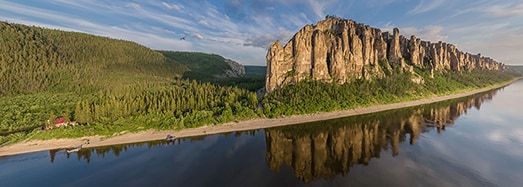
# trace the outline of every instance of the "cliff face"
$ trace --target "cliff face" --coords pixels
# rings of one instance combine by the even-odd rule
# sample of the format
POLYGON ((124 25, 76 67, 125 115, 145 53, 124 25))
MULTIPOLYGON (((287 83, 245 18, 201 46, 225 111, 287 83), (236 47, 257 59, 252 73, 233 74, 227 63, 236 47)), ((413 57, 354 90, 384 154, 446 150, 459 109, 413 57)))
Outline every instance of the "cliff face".
POLYGON ((239 77, 245 75, 245 70, 244 66, 238 63, 237 62, 230 59, 226 59, 224 60, 231 68, 231 70, 225 70, 226 75, 229 77, 239 77))
MULTIPOLYGON (((450 70, 455 71, 469 71, 475 69, 499 70, 503 65, 487 57, 483 57, 479 54, 474 55, 460 51, 453 45, 440 42, 436 43, 422 41, 414 36, 407 38, 399 34, 399 30, 395 28, 392 34, 354 21, 337 18, 329 18, 314 25, 307 25, 303 28, 283 47, 278 40, 269 47, 266 57, 267 61, 266 90, 271 91, 282 86, 298 82, 308 78, 330 82, 345 83, 357 79, 365 79, 370 80, 386 76, 384 69, 390 69, 390 63, 398 64, 404 71, 413 72, 413 67, 418 67, 432 71, 450 70)), ((412 81, 423 82, 418 80, 414 79, 412 81)))

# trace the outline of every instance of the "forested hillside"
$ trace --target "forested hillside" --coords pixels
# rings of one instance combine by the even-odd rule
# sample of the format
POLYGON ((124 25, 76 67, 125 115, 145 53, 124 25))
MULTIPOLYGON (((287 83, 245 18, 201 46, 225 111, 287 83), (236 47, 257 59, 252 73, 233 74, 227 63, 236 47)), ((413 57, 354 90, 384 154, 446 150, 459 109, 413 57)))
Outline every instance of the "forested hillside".
POLYGON ((252 91, 256 91, 264 87, 265 77, 265 71, 266 67, 262 66, 245 66, 244 74, 239 73, 238 70, 233 70, 227 62, 227 59, 219 55, 213 54, 208 54, 196 52, 160 51, 165 57, 185 65, 189 70, 183 74, 183 78, 225 86, 235 86, 252 91))
POLYGON ((424 79, 424 83, 420 84, 411 81, 413 75, 409 73, 400 73, 402 68, 394 64, 386 78, 381 78, 373 81, 363 80, 358 80, 352 83, 339 84, 333 83, 327 83, 323 81, 306 80, 293 85, 286 86, 282 88, 266 94, 263 101, 265 116, 274 117, 285 115, 306 114, 321 111, 325 112, 339 110, 344 110, 375 105, 395 103, 426 98, 437 96, 454 94, 460 92, 481 88, 509 80, 522 75, 507 71, 475 70, 465 73, 449 72, 437 72, 431 78, 430 71, 415 69, 414 71, 424 79))
POLYGON ((509 66, 510 70, 516 73, 521 74, 523 75, 523 66, 516 66, 512 65, 514 66, 509 66))
MULTIPOLYGON (((0 22, 0 97, 0 144, 23 137, 33 129, 50 125, 45 122, 64 116, 68 120, 76 120, 82 124, 91 124, 74 130, 47 132, 39 135, 59 133, 53 137, 81 136, 114 132, 116 126, 128 130, 159 128, 181 128, 198 125, 227 122, 236 119, 257 116, 255 110, 258 101, 254 92, 230 86, 221 86, 199 81, 212 80, 218 76, 223 76, 232 69, 221 56, 201 53, 155 51, 133 42, 120 40, 80 33, 60 31, 9 23, 0 22)), ((234 85, 233 81, 226 79, 226 85, 234 85)), ((264 87, 261 79, 257 88, 264 87)))
POLYGON ((166 57, 172 60, 179 62, 185 66, 189 67, 189 71, 185 72, 183 76, 185 78, 194 79, 204 81, 211 81, 219 78, 226 74, 226 70, 230 69, 230 66, 224 61, 227 60, 223 57, 215 54, 208 54, 196 52, 189 52, 167 51, 159 51, 166 57))
POLYGON ((265 77, 266 73, 266 71, 267 67, 265 66, 247 66, 249 65, 245 66, 245 68, 246 74, 253 75, 260 75, 265 77))
POLYGON ((135 81, 165 81, 177 76, 181 77, 187 68, 172 60, 166 58, 157 52, 132 42, 113 39, 80 33, 59 31, 8 23, 0 22, 0 80, 4 80, 0 84, 0 95, 24 93, 33 93, 50 90, 57 91, 73 91, 80 94, 93 92, 105 88, 112 88, 124 85, 134 84, 135 81))

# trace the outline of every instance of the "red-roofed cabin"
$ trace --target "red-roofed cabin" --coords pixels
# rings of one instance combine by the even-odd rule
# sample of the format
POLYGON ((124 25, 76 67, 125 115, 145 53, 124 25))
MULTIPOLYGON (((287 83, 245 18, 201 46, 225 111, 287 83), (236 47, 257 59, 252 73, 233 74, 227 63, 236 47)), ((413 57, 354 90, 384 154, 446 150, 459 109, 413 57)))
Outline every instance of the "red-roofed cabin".
POLYGON ((56 128, 58 127, 65 126, 67 125, 67 121, 66 123, 67 119, 64 117, 60 117, 62 118, 57 118, 55 121, 54 127, 56 128))
POLYGON ((69 121, 67 117, 59 117, 61 118, 56 118, 54 121, 54 123, 51 123, 48 119, 45 128, 47 130, 48 130, 64 126, 65 127, 70 126, 74 126, 79 124, 77 122, 73 120, 74 121, 69 121))

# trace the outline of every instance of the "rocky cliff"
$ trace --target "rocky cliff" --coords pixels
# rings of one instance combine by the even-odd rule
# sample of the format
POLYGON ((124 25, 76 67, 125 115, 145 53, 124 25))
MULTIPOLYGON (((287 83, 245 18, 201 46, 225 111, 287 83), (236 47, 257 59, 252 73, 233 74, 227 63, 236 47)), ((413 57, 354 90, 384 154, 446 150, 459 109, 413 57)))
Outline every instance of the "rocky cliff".
MULTIPOLYGON (((370 80, 385 77, 393 64, 401 67, 404 72, 413 72, 414 66, 430 71, 470 71, 474 69, 480 69, 497 70, 505 66, 488 57, 484 57, 479 54, 475 55, 459 51, 454 45, 441 42, 433 43, 426 41, 422 41, 414 36, 407 38, 399 34, 399 30, 395 28, 391 33, 349 20, 338 18, 329 18, 314 25, 306 25, 283 47, 278 40, 269 47, 266 57, 267 61, 266 90, 271 91, 284 85, 291 84, 307 79, 335 82, 342 84, 358 79, 365 79, 370 80)), ((424 82, 418 78, 411 79, 419 83, 424 82)))
POLYGON ((231 68, 231 70, 225 70, 225 72, 228 77, 239 77, 245 75, 245 70, 244 66, 235 61, 234 61, 230 59, 226 59, 224 60, 231 68))

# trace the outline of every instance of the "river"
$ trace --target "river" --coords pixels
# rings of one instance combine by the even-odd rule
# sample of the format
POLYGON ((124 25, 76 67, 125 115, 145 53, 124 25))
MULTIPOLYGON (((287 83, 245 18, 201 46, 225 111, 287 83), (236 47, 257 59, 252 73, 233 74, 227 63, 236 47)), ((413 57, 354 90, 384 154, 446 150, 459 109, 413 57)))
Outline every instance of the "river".
POLYGON ((407 108, 366 115, 273 128, 179 139, 173 142, 156 141, 83 149, 74 153, 68 153, 64 150, 53 150, 10 156, 0 157, 0 176, 1 186, 520 186, 523 182, 523 112, 523 81, 521 80, 503 88, 464 98, 427 105, 407 108))

